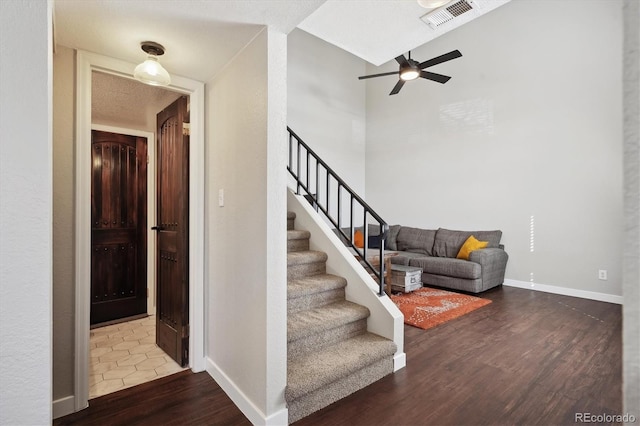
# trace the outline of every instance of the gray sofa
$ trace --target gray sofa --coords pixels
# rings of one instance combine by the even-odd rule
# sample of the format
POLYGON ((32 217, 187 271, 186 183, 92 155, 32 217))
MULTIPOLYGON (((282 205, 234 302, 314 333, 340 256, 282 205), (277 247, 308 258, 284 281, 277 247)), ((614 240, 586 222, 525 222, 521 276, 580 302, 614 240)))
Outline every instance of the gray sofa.
POLYGON ((508 256, 500 242, 502 234, 501 230, 489 231, 459 231, 440 228, 436 230, 430 230, 394 225, 390 227, 385 249, 398 252, 398 255, 391 258, 392 263, 423 268, 422 280, 424 285, 441 287, 475 293, 479 293, 500 285, 504 282, 505 272, 508 256), (467 238, 472 235, 480 241, 488 241, 488 247, 470 252, 469 260, 456 259, 457 254, 467 238))

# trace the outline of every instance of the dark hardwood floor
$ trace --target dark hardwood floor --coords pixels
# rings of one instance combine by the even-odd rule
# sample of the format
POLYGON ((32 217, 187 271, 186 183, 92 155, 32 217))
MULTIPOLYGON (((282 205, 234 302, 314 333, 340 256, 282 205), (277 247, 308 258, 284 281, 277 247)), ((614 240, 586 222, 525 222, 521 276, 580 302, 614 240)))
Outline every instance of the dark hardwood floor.
MULTIPOLYGON (((297 426, 312 425, 575 425, 575 413, 622 414, 621 306, 612 304, 514 288, 505 287, 482 293, 482 297, 491 299, 493 303, 428 331, 405 325, 405 351, 407 355, 407 367, 328 407, 297 422, 297 426)), ((206 373, 182 373, 92 400, 88 409, 56 420, 53 425, 97 424, 122 425, 150 424, 241 425, 250 423, 206 373)))
POLYGON ((205 372, 195 374, 187 370, 182 372, 90 400, 88 409, 54 420, 53 425, 233 425, 252 425, 209 375, 205 372))

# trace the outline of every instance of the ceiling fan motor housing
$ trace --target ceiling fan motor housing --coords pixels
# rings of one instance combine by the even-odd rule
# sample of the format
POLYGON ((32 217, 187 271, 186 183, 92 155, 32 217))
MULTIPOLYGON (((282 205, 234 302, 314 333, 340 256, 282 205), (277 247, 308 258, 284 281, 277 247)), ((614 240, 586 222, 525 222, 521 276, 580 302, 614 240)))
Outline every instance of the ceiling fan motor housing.
POLYGON ((401 65, 399 73, 400 74, 400 78, 406 81, 413 80, 419 77, 421 69, 419 68, 420 63, 412 59, 407 59, 407 64, 401 65))

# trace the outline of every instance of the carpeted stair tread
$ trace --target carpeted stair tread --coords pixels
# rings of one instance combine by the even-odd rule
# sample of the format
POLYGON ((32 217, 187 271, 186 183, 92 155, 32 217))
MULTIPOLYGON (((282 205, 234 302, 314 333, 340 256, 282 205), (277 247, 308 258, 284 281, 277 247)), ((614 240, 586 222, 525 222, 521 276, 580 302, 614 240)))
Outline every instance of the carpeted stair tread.
POLYGON ((305 230, 287 230, 287 252, 294 252, 309 251, 309 246, 310 232, 305 230))
POLYGON ((287 239, 290 240, 298 240, 309 239, 311 235, 309 231, 303 230, 288 230, 287 233, 287 239))
POLYGON ((344 300, 313 309, 312 309, 289 314, 287 321, 287 339, 289 343, 312 335, 321 333, 368 317, 370 313, 367 307, 344 300))
POLYGON ((287 219, 295 219, 296 217, 296 213, 289 211, 287 213, 287 219))
POLYGON ((319 251, 305 250, 307 251, 291 252, 287 254, 287 266, 292 266, 311 263, 326 262, 328 255, 324 252, 319 251))
POLYGON ((342 277, 330 274, 322 274, 295 279, 288 281, 287 288, 287 299, 293 299, 342 288, 346 287, 347 283, 346 279, 342 277))
POLYGON ((316 275, 304 276, 297 279, 291 278, 287 284, 287 310, 288 314, 292 314, 296 312, 322 307, 345 299, 345 289, 348 281, 342 277, 321 273, 316 275))
POLYGON ((299 357, 288 360, 287 383, 284 398, 288 401, 293 401, 307 394, 356 372, 369 365, 386 357, 392 357, 396 350, 395 342, 371 333, 365 333, 323 348, 315 352, 311 352, 299 357))

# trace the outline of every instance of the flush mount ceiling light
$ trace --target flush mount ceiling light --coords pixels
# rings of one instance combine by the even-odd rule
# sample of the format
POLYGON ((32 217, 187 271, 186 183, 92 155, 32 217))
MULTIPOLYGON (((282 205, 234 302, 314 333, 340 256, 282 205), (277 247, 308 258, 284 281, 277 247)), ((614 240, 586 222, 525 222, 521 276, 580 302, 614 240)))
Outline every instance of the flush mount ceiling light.
POLYGON ((450 2, 452 0, 417 0, 417 3, 421 6, 425 8, 430 9, 436 8, 444 5, 450 2))
POLYGON ((150 41, 141 42, 141 49, 148 55, 146 60, 135 68, 134 73, 134 78, 146 84, 157 86, 167 86, 172 82, 169 74, 158 61, 157 57, 164 54, 164 47, 157 43, 150 41))

